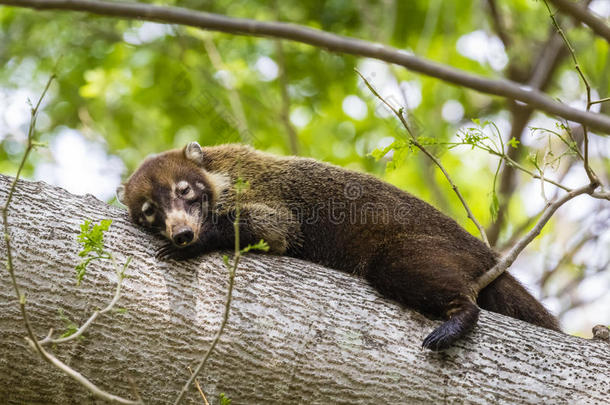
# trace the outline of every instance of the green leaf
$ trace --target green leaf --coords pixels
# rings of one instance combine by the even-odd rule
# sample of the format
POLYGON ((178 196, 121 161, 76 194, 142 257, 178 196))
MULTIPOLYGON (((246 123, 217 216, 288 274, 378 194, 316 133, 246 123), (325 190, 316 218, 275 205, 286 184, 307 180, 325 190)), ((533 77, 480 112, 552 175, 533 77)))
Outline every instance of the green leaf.
POLYGON ((87 267, 92 260, 109 258, 112 256, 105 250, 104 241, 104 234, 109 228, 112 223, 112 219, 102 219, 99 224, 92 225, 91 220, 85 220, 80 226, 81 233, 77 237, 77 241, 82 245, 82 249, 78 254, 78 256, 84 258, 75 268, 76 272, 77 285, 79 286, 86 273, 87 267))
POLYGON ((372 157, 378 161, 384 157, 393 149, 398 145, 398 141, 393 141, 391 144, 383 148, 377 148, 373 150, 370 154, 372 157))
POLYGON ((78 331, 79 326, 65 315, 62 309, 59 309, 58 312, 59 314, 59 318, 64 322, 66 329, 60 336, 60 338, 64 338, 72 335, 78 331))
POLYGON ((223 261, 226 267, 230 268, 231 266, 231 264, 230 264, 228 255, 223 255, 223 261))
POLYGON ((521 142, 514 137, 512 137, 508 142, 508 144, 512 147, 516 149, 520 143, 521 142))
POLYGON ((254 244, 250 244, 241 250, 241 253, 245 253, 250 251, 253 250, 267 251, 269 250, 269 246, 262 238, 258 243, 254 244))
POLYGON ((240 177, 238 177, 235 183, 234 188, 235 190, 238 194, 248 189, 249 189, 250 185, 249 182, 245 181, 240 177))
POLYGON ((433 145, 437 145, 439 142, 438 138, 433 137, 419 136, 417 139, 420 144, 424 146, 433 145))
POLYGON ((231 403, 231 399, 227 397, 224 393, 220 393, 219 397, 219 401, 220 405, 230 405, 231 403))
POLYGON ((538 154, 536 153, 530 153, 527 158, 528 161, 533 164, 535 168, 540 169, 538 159, 538 154))

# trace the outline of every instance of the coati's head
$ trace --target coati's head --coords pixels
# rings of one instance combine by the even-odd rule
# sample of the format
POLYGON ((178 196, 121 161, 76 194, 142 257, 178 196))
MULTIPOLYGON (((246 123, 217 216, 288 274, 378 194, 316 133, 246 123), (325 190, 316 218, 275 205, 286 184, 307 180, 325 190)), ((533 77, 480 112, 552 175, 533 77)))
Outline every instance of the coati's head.
POLYGON ((209 175, 203 168, 203 150, 197 142, 191 142, 185 148, 172 150, 147 158, 125 183, 117 188, 117 199, 128 207, 132 220, 136 223, 160 233, 179 247, 186 247, 197 241, 200 235, 202 223, 215 200, 215 187, 211 184, 209 175))

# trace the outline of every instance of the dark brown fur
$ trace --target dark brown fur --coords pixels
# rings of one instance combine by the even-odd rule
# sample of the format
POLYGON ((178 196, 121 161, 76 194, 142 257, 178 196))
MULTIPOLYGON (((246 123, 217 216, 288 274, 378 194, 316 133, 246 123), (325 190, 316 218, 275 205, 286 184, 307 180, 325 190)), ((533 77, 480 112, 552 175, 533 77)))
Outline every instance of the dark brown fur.
MULTIPOLYGON (((239 176, 250 185, 240 198, 241 216, 240 229, 242 246, 264 239, 269 243, 272 253, 292 256, 362 276, 384 295, 424 313, 443 318, 447 320, 425 339, 424 346, 436 350, 447 348, 475 325, 478 318, 479 306, 558 331, 557 321, 509 274, 502 275, 475 298, 471 292, 472 283, 496 262, 495 254, 479 240, 468 233, 454 221, 423 201, 372 176, 347 170, 311 159, 273 156, 241 145, 224 145, 199 149, 198 144, 189 144, 185 149, 169 151, 149 159, 134 173, 125 186, 123 199, 135 221, 142 224, 140 209, 146 198, 156 202, 159 213, 151 227, 162 228, 169 205, 168 189, 182 180, 205 183, 203 194, 209 201, 201 211, 199 218, 201 226, 191 244, 181 250, 171 243, 160 251, 160 256, 179 258, 190 257, 215 249, 232 248, 234 241, 232 222, 234 217, 235 195, 232 185, 239 176)), ((188 209, 188 204, 175 197, 173 204, 188 209)))

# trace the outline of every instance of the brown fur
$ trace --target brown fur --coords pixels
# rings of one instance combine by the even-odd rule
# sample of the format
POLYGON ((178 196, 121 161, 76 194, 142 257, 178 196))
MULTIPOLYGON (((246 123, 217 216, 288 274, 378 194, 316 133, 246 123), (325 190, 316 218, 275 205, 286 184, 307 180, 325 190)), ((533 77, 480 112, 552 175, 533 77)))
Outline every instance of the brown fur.
MULTIPOLYGON (((168 206, 163 193, 182 180, 204 182, 210 203, 200 216, 201 226, 192 244, 183 250, 169 245, 161 251, 161 256, 182 258, 196 255, 209 250, 233 247, 232 215, 235 205, 235 192, 231 186, 239 176, 250 185, 240 198, 242 217, 240 224, 241 244, 254 243, 263 238, 270 244, 272 253, 289 255, 362 276, 383 294, 415 309, 448 320, 427 337, 423 346, 433 349, 444 349, 469 331, 476 323, 479 311, 470 289, 474 281, 496 262, 495 254, 479 240, 468 233, 454 221, 423 201, 370 175, 355 172, 307 158, 279 157, 261 152, 242 145, 225 145, 201 148, 190 143, 185 149, 168 151, 145 161, 125 185, 124 200, 136 222, 142 224, 140 209, 146 198, 163 207, 168 206)), ((505 274, 480 293, 478 303, 483 307, 558 331, 557 321, 509 275, 505 274)), ((164 226, 159 222, 152 228, 164 226)))

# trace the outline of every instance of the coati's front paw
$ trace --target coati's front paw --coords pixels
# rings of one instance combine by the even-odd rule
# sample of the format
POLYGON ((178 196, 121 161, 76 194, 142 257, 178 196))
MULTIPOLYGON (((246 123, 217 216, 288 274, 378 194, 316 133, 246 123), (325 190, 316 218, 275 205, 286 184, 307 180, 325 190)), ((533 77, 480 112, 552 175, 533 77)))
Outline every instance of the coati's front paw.
POLYGON ((177 261, 189 259, 198 256, 201 252, 200 246, 197 244, 189 246, 184 248, 180 248, 176 247, 173 243, 167 242, 157 250, 155 255, 156 259, 163 261, 173 260, 177 260, 177 261))
POLYGON ((155 254, 155 258, 162 261, 166 261, 172 259, 175 254, 176 248, 172 243, 168 242, 159 248, 158 248, 155 254))

